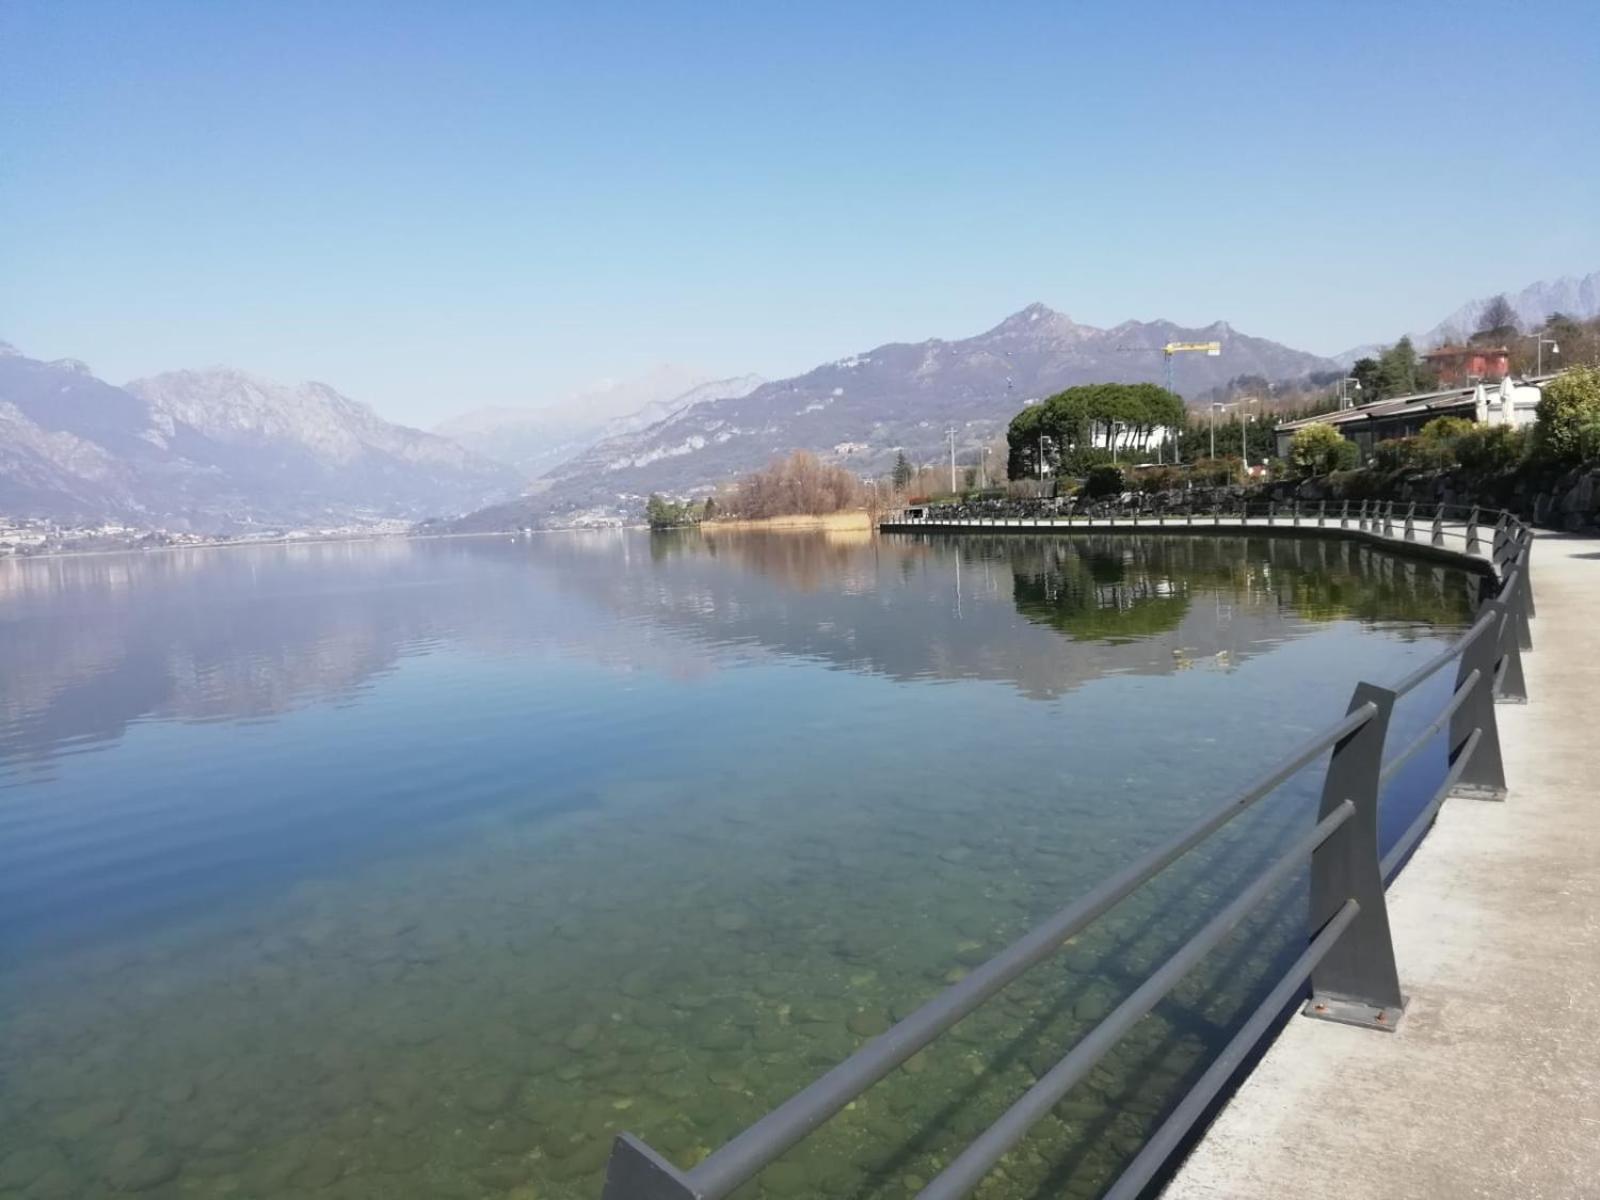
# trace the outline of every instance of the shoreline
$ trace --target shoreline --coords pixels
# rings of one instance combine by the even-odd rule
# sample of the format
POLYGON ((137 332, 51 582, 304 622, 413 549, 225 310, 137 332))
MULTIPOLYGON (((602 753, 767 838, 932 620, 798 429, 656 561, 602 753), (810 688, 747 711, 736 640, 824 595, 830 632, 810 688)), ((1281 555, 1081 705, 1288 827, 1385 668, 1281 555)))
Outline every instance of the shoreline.
POLYGON ((764 518, 750 518, 716 519, 698 526, 704 532, 719 530, 758 530, 857 532, 871 532, 876 526, 870 513, 864 509, 821 515, 802 514, 764 518))

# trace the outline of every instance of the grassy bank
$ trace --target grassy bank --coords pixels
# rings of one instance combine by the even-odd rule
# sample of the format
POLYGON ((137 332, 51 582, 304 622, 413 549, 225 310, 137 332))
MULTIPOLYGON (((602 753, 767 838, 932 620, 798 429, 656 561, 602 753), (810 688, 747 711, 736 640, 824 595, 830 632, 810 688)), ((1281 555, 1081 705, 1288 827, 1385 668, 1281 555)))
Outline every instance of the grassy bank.
POLYGON ((718 519, 701 524, 702 532, 711 533, 721 530, 786 530, 840 532, 871 532, 873 524, 870 514, 865 509, 821 515, 792 515, 754 519, 718 519))

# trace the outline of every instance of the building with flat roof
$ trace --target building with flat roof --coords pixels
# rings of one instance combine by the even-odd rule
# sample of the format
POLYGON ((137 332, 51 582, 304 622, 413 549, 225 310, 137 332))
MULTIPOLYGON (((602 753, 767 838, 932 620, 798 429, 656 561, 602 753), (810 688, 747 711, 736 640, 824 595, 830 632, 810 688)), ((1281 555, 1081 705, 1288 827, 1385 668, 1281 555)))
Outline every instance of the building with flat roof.
POLYGON ((1328 424, 1359 446, 1363 461, 1369 458, 1376 442, 1418 434, 1430 420, 1445 416, 1459 417, 1481 424, 1504 424, 1521 427, 1533 424, 1542 384, 1556 376, 1552 374, 1518 382, 1504 375, 1494 387, 1480 383, 1473 386, 1390 398, 1354 407, 1290 421, 1275 427, 1278 457, 1286 457, 1293 434, 1312 424, 1328 424))

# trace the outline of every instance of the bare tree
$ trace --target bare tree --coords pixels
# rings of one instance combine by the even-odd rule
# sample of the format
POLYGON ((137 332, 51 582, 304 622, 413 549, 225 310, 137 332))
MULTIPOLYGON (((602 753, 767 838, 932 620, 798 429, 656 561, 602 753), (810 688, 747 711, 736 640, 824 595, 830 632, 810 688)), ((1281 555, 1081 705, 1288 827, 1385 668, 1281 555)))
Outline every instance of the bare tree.
POLYGON ((1498 335, 1513 334, 1518 330, 1518 319, 1515 309, 1503 293, 1491 299, 1486 306, 1478 322, 1478 334, 1483 335, 1498 335))
POLYGON ((861 506, 866 502, 865 487, 861 480, 842 467, 823 463, 815 454, 802 450, 773 461, 769 466, 739 478, 728 488, 719 504, 720 510, 735 516, 752 519, 794 515, 823 515, 861 506))

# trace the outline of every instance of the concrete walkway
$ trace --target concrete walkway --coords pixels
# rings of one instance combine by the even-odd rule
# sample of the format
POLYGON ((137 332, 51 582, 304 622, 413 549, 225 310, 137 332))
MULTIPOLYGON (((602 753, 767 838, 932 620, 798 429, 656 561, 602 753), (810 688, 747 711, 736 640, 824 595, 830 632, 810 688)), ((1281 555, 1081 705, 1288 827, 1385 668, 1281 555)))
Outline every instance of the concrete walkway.
POLYGON ((1401 983, 1411 1000, 1399 1032, 1388 1034, 1293 1018, 1163 1193, 1164 1200, 1275 1200, 1334 1197, 1344 1200, 1563 1200, 1600 1196, 1600 541, 1541 535, 1533 551, 1535 649, 1524 657, 1530 702, 1497 707, 1511 797, 1505 805, 1452 798, 1388 894, 1401 983))

